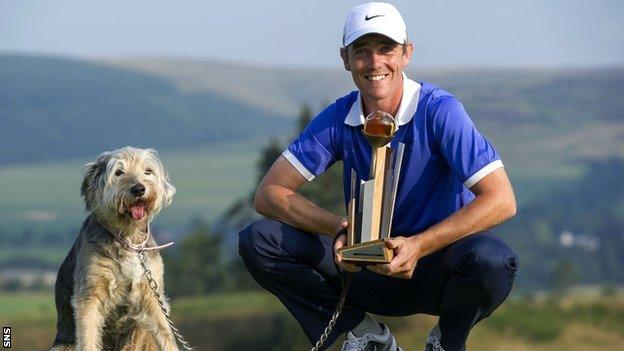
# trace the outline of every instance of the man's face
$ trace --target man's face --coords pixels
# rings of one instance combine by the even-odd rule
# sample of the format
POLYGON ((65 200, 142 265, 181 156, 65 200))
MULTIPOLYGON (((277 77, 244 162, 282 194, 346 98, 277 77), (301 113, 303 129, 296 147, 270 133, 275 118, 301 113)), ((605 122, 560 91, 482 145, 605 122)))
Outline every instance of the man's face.
POLYGON ((341 55, 346 70, 351 72, 354 82, 363 96, 378 101, 388 99, 393 100, 397 98, 396 94, 402 94, 402 70, 409 62, 412 52, 412 44, 401 45, 386 36, 378 34, 369 34, 360 38, 346 48, 341 49, 341 55))

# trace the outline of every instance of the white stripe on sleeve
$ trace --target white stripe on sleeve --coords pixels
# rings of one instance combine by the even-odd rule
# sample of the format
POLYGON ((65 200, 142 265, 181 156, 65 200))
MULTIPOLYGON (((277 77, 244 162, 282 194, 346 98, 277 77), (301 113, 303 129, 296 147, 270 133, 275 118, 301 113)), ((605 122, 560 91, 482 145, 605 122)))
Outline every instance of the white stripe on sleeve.
POLYGON ((485 166, 480 170, 473 175, 467 180, 463 183, 466 188, 470 188, 480 180, 492 172, 499 168, 504 167, 504 166, 501 160, 496 160, 485 166))
POLYGON ((309 181, 311 181, 316 177, 312 173, 308 171, 306 167, 294 156, 290 150, 286 149, 282 154, 300 173, 302 175, 309 181))

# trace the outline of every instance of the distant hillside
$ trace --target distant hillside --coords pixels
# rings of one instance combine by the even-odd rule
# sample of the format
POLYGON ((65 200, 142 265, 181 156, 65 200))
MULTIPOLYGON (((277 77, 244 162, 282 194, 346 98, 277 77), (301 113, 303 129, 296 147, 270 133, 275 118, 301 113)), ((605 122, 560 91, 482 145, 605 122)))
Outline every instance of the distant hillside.
MULTIPOLYGON (((180 150, 227 139, 231 141, 275 135, 289 135, 301 104, 308 103, 315 111, 354 88, 348 73, 338 67, 334 70, 259 67, 210 61, 154 58, 91 62, 45 57, 0 55, 0 164, 32 160, 83 157, 128 144, 180 150)), ((458 96, 479 127, 494 143, 516 174, 554 177, 578 175, 577 161, 612 156, 624 156, 624 99, 619 98, 624 91, 624 67, 603 69, 550 70, 507 69, 422 71, 413 63, 410 77, 435 83, 458 96)))
MULTIPOLYGON (((478 114, 473 117, 480 121, 494 120, 521 124, 528 121, 547 122, 560 118, 560 112, 572 113, 572 117, 590 111, 599 120, 624 120, 624 100, 616 98, 624 88, 624 67, 570 70, 505 68, 493 69, 469 69, 421 70, 416 63, 412 63, 407 73, 410 78, 435 84, 456 95, 478 114), (557 112, 553 116, 548 112, 557 112)), ((179 90, 187 92, 209 92, 249 103, 257 107, 274 112, 286 112, 287 116, 296 113, 302 102, 316 107, 326 102, 330 102, 350 91, 355 89, 349 73, 341 69, 337 58, 335 70, 324 69, 288 68, 243 65, 209 60, 157 58, 108 60, 104 62, 117 67, 122 67, 162 77, 174 83, 179 90)))
MULTIPOLYGON (((525 69, 487 69, 423 71, 418 68, 417 63, 412 63, 408 75, 414 79, 431 82, 458 96, 478 126, 499 149, 507 163, 517 175, 535 175, 553 177, 580 175, 576 162, 582 160, 624 155, 624 84, 624 67, 568 70, 525 69)), ((284 69, 273 67, 248 66, 204 60, 150 58, 107 61, 111 64, 162 77, 174 83, 178 89, 191 93, 205 92, 248 103, 262 110, 294 116, 302 103, 307 103, 316 109, 354 89, 349 73, 340 69, 337 58, 337 70, 305 69, 284 69)))
POLYGON ((291 126, 284 122, 284 116, 274 112, 268 113, 241 102, 215 95, 209 92, 180 93, 174 84, 164 78, 98 64, 58 58, 5 55, 0 58, 0 164, 42 159, 77 157, 96 154, 102 151, 126 145, 148 146, 163 149, 180 148, 202 143, 226 140, 244 140, 259 134, 274 135, 290 130, 291 126))
POLYGON ((243 101, 266 111, 277 112, 292 116, 298 112, 301 104, 306 103, 316 108, 334 100, 349 91, 353 90, 353 84, 349 74, 345 71, 303 68, 299 69, 247 65, 205 60, 171 59, 163 58, 147 58, 143 59, 133 59, 111 60, 104 62, 115 67, 121 67, 165 78, 172 82, 182 91, 190 93, 209 92, 226 98, 243 101))

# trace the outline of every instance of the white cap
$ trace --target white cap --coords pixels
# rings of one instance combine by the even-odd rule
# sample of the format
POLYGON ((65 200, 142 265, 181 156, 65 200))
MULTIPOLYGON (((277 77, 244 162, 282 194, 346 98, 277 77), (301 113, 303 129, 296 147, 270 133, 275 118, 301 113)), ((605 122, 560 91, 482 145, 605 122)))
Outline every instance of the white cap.
POLYGON ((346 47, 362 36, 371 33, 378 33, 386 36, 401 44, 407 42, 407 34, 406 25, 399 11, 391 4, 379 2, 371 2, 354 7, 349 13, 346 20, 343 32, 343 46, 346 47))

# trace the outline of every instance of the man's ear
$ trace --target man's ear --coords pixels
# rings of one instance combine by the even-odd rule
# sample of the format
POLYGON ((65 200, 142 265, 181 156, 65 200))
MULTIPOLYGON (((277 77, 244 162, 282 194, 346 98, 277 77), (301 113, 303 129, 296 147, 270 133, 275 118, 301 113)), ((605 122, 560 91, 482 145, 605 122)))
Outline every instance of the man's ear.
POLYGON ((403 50, 404 50, 403 57, 403 66, 407 66, 409 63, 411 59, 413 51, 413 45, 411 42, 407 42, 409 43, 406 43, 403 50))
POLYGON ((345 70, 349 71, 351 70, 348 61, 348 49, 345 47, 341 47, 340 50, 340 55, 343 61, 344 66, 345 70))

